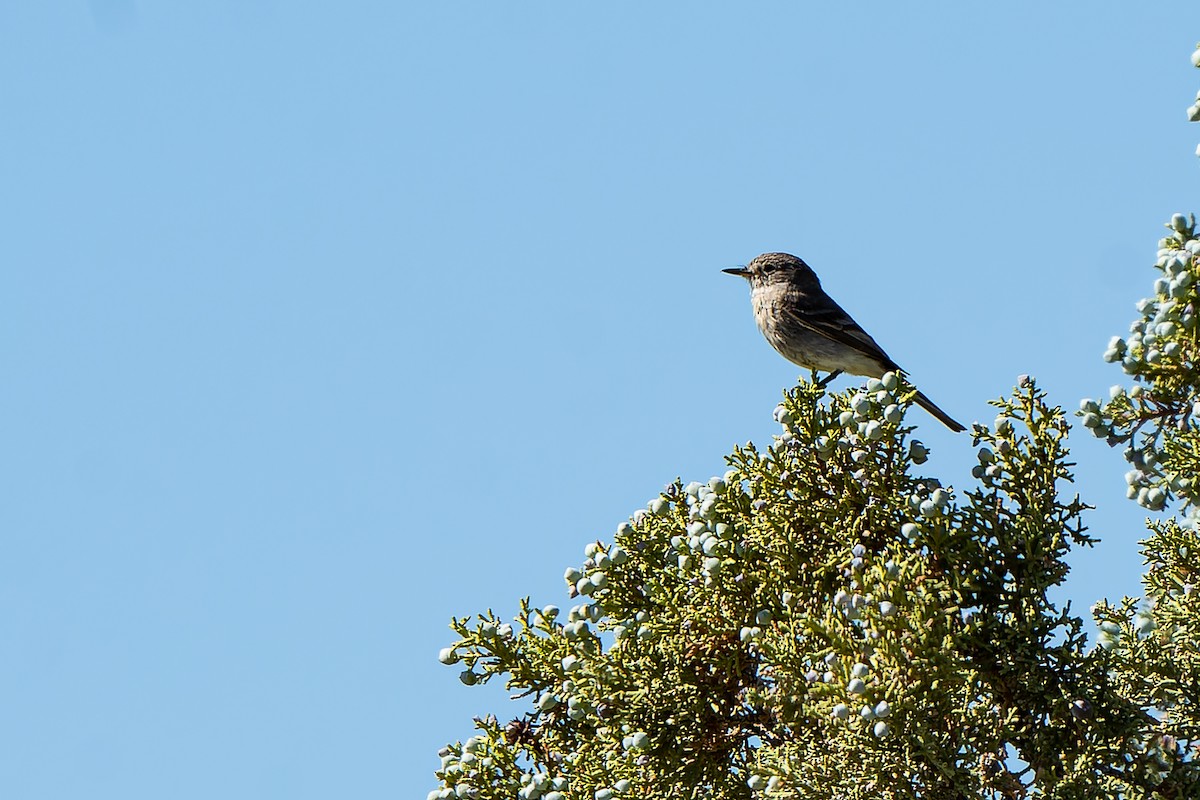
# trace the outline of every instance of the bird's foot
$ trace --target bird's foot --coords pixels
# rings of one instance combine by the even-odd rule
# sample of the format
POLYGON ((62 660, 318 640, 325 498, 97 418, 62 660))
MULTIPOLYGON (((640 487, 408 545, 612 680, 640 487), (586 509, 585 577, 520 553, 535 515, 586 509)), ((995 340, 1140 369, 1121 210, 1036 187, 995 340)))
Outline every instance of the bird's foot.
POLYGON ((813 369, 811 373, 812 377, 812 382, 819 388, 824 389, 830 383, 842 374, 843 370, 834 370, 824 378, 820 380, 817 379, 817 370, 813 369))

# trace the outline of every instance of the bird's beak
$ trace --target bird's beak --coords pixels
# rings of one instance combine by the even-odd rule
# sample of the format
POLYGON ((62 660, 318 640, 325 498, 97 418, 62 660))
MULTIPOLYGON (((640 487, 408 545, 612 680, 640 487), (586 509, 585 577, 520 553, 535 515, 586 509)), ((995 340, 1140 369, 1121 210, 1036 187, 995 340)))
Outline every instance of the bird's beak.
POLYGON ((736 267, 732 268, 727 268, 722 270, 724 273, 746 278, 750 275, 749 271, 743 267, 736 267))

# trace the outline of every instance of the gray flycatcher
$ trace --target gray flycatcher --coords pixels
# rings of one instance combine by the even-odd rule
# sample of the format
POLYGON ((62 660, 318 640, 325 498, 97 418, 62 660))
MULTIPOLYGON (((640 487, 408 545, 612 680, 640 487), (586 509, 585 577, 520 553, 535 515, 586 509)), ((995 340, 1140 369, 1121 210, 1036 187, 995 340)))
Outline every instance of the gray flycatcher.
MULTIPOLYGON (((786 253, 766 253, 756 257, 745 267, 724 269, 723 272, 745 278, 750 283, 752 308, 757 326, 774 349, 794 364, 810 369, 831 372, 830 379, 844 371, 855 375, 878 378, 888 371, 901 372, 900 368, 885 352, 821 287, 818 277, 802 259, 786 253)), ((953 431, 960 432, 966 429, 918 391, 914 400, 923 408, 953 431)))

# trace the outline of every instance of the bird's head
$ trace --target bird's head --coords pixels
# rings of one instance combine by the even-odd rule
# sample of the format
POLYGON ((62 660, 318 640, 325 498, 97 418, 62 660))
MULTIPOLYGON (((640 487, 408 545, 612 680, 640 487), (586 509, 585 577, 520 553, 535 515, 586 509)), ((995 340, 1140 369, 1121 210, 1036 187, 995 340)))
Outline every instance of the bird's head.
POLYGON ((748 280, 753 288, 778 284, 796 285, 798 288, 819 287, 819 280, 815 274, 802 259, 790 254, 776 252, 759 255, 745 266, 723 269, 725 273, 742 277, 748 280))

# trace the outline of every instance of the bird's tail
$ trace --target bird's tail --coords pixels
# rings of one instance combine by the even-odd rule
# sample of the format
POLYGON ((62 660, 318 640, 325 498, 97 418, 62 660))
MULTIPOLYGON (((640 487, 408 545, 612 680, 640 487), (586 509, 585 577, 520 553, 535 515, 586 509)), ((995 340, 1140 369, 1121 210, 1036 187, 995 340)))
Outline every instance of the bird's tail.
POLYGON ((966 430, 964 426, 952 418, 931 401, 930 399, 921 392, 917 391, 915 399, 916 403, 954 432, 961 432, 966 430))

